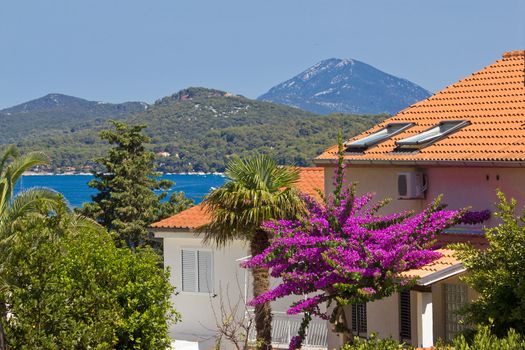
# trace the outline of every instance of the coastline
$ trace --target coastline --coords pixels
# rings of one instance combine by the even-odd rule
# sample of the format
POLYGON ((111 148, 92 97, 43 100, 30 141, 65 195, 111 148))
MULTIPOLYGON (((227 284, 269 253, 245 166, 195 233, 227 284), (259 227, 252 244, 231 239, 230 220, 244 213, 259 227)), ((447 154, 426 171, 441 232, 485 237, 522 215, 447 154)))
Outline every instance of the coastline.
MULTIPOLYGON (((92 173, 72 172, 55 173, 51 172, 41 172, 27 171, 23 173, 23 176, 92 176, 92 173)), ((224 173, 216 172, 211 173, 199 172, 174 173, 169 172, 165 173, 161 172, 160 174, 161 176, 168 175, 195 175, 206 176, 211 175, 225 177, 224 173)))

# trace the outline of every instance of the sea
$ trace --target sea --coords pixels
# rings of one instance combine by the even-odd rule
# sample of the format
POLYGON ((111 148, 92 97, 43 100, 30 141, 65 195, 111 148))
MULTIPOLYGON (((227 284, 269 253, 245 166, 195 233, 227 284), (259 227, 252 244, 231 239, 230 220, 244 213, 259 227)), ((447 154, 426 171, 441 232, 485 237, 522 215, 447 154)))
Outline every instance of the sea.
MULTIPOLYGON (((93 175, 25 175, 17 183, 15 189, 15 193, 34 187, 46 187, 62 193, 72 207, 80 207, 85 203, 91 201, 91 196, 96 194, 96 190, 89 187, 88 182, 93 179, 93 175)), ((168 191, 167 199, 172 193, 181 191, 196 204, 202 201, 203 197, 213 189, 222 186, 225 181, 225 177, 221 175, 209 174, 164 174, 160 178, 171 180, 175 183, 168 191)))

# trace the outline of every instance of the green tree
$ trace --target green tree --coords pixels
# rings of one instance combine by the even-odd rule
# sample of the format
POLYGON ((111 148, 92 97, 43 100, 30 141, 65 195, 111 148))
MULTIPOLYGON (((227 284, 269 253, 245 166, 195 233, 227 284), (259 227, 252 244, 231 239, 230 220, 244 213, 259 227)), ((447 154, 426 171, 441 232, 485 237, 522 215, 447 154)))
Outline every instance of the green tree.
MULTIPOLYGON (((260 227, 263 222, 274 219, 287 218, 295 218, 304 211, 304 205, 297 192, 292 186, 299 178, 298 169, 286 167, 279 167, 273 159, 263 154, 245 159, 236 158, 229 162, 225 174, 228 180, 223 186, 213 191, 203 200, 211 217, 210 223, 200 228, 200 232, 204 233, 204 241, 219 246, 224 246, 237 239, 249 241, 251 253, 254 256, 263 252, 269 245, 268 233, 260 227)), ((271 349, 271 311, 270 302, 255 306, 255 326, 257 334, 257 347, 264 350, 271 349)), ((254 295, 257 296, 269 290, 269 272, 267 268, 257 267, 252 270, 254 295)))
POLYGON ((514 329, 521 334, 525 334, 525 210, 518 214, 516 212, 517 202, 513 199, 509 202, 503 193, 498 191, 497 195, 499 199, 498 211, 495 215, 500 218, 501 222, 498 226, 486 229, 485 235, 489 244, 488 249, 478 250, 467 244, 458 244, 454 247, 457 251, 457 255, 469 272, 463 279, 471 287, 481 295, 466 308, 467 319, 474 323, 487 325, 493 319, 493 329, 496 335, 505 336, 510 329, 514 329))
POLYGON ((169 348, 168 319, 176 321, 178 316, 171 307, 170 298, 173 289, 166 274, 160 266, 159 256, 150 248, 138 248, 132 251, 126 248, 117 248, 105 229, 93 221, 70 213, 62 203, 50 216, 43 215, 36 219, 23 221, 20 228, 23 233, 10 243, 11 254, 4 264, 3 277, 10 287, 2 290, 2 296, 9 306, 10 319, 4 319, 9 347, 16 349, 164 349, 169 348))
MULTIPOLYGON (((9 287, 4 278, 6 268, 4 265, 6 260, 10 253, 10 243, 16 238, 15 234, 22 221, 30 218, 34 218, 41 215, 41 207, 44 206, 48 210, 52 209, 59 201, 59 195, 55 192, 42 188, 23 191, 14 197, 14 191, 15 185, 25 171, 30 169, 35 166, 42 165, 47 163, 47 157, 42 153, 34 152, 22 157, 19 156, 17 149, 13 146, 8 146, 0 160, 0 256, 1 260, 0 265, 0 289, 5 289, 9 287)), ((5 336, 2 322, 0 325, 0 349, 5 349, 5 336)), ((5 302, 0 300, 0 309, 2 321, 6 319, 7 315, 5 302)))
MULTIPOLYGON (((107 155, 96 160, 103 170, 94 172, 94 179, 90 181, 89 186, 99 191, 93 198, 93 203, 86 204, 80 212, 95 219, 111 232, 115 233, 117 244, 133 247, 144 245, 148 236, 148 225, 166 215, 171 215, 175 213, 167 213, 169 207, 163 206, 161 201, 166 195, 166 191, 158 195, 154 191, 167 190, 173 183, 167 180, 158 180, 159 173, 154 171, 154 154, 146 149, 145 144, 151 140, 141 132, 147 126, 143 125, 130 126, 124 123, 116 121, 110 121, 114 129, 101 131, 100 137, 114 146, 109 149, 107 155)), ((188 205, 184 198, 177 198, 182 201, 177 210, 183 209, 188 205)), ((168 204, 175 208, 173 203, 168 204)))

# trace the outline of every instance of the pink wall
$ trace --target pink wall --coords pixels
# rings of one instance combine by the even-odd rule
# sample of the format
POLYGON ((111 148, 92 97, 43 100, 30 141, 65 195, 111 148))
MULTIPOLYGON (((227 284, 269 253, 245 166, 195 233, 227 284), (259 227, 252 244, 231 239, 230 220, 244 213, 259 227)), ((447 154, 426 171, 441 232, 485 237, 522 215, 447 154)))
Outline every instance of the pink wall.
MULTIPOLYGON (((496 189, 501 189, 508 197, 517 199, 519 208, 525 207, 525 168, 488 168, 466 167, 427 167, 423 168, 386 166, 357 166, 351 165, 347 168, 346 179, 350 182, 358 182, 358 193, 372 192, 376 193, 376 199, 393 198, 392 202, 385 211, 390 212, 411 209, 420 211, 440 194, 443 194, 443 203, 448 204, 449 209, 458 209, 471 206, 473 210, 483 210, 488 209, 494 211, 497 200, 496 189), (426 172, 428 179, 428 188, 425 199, 401 200, 397 198, 397 172, 416 171, 426 172)), ((325 191, 329 192, 333 191, 333 175, 334 167, 326 167, 325 172, 325 191)), ((492 227, 496 222, 493 218, 484 224, 492 227)))

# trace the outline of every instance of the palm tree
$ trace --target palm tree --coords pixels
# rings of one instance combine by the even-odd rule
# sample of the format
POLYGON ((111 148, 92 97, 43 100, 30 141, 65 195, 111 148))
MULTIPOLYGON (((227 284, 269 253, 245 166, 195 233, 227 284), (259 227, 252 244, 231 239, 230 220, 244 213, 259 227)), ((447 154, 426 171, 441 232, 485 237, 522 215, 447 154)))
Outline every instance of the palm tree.
MULTIPOLYGON (((9 146, 4 153, 0 161, 0 258, 2 262, 9 251, 9 244, 14 237, 14 232, 23 219, 27 219, 32 217, 40 215, 46 210, 52 210, 61 200, 61 196, 57 193, 51 190, 40 188, 31 189, 20 193, 14 197, 14 189, 17 182, 25 171, 37 165, 47 164, 47 157, 42 153, 37 152, 31 153, 23 157, 19 157, 15 147, 9 146)), ((5 335, 2 322, 0 322, 0 350, 5 349, 5 335)), ((0 311, 2 320, 6 320, 6 308, 4 303, 0 300, 0 311)), ((3 267, 0 261, 0 279, 1 279, 3 267)), ((5 288, 3 281, 1 281, 0 287, 5 288)))
MULTIPOLYGON (((299 171, 295 168, 278 166, 274 160, 264 155, 258 155, 244 160, 236 158, 229 162, 225 174, 228 179, 225 185, 212 191, 203 201, 211 218, 210 223, 199 228, 197 232, 204 233, 204 243, 213 243, 220 248, 237 239, 249 241, 252 256, 262 253, 269 245, 269 235, 260 227, 263 222, 274 219, 293 218, 304 212, 304 205, 296 190, 292 186, 299 178, 299 171)), ((271 311, 270 302, 255 307, 255 324, 257 336, 257 349, 262 350, 271 350, 271 311)), ((254 297, 269 290, 269 272, 267 268, 257 268, 252 269, 254 297)))

